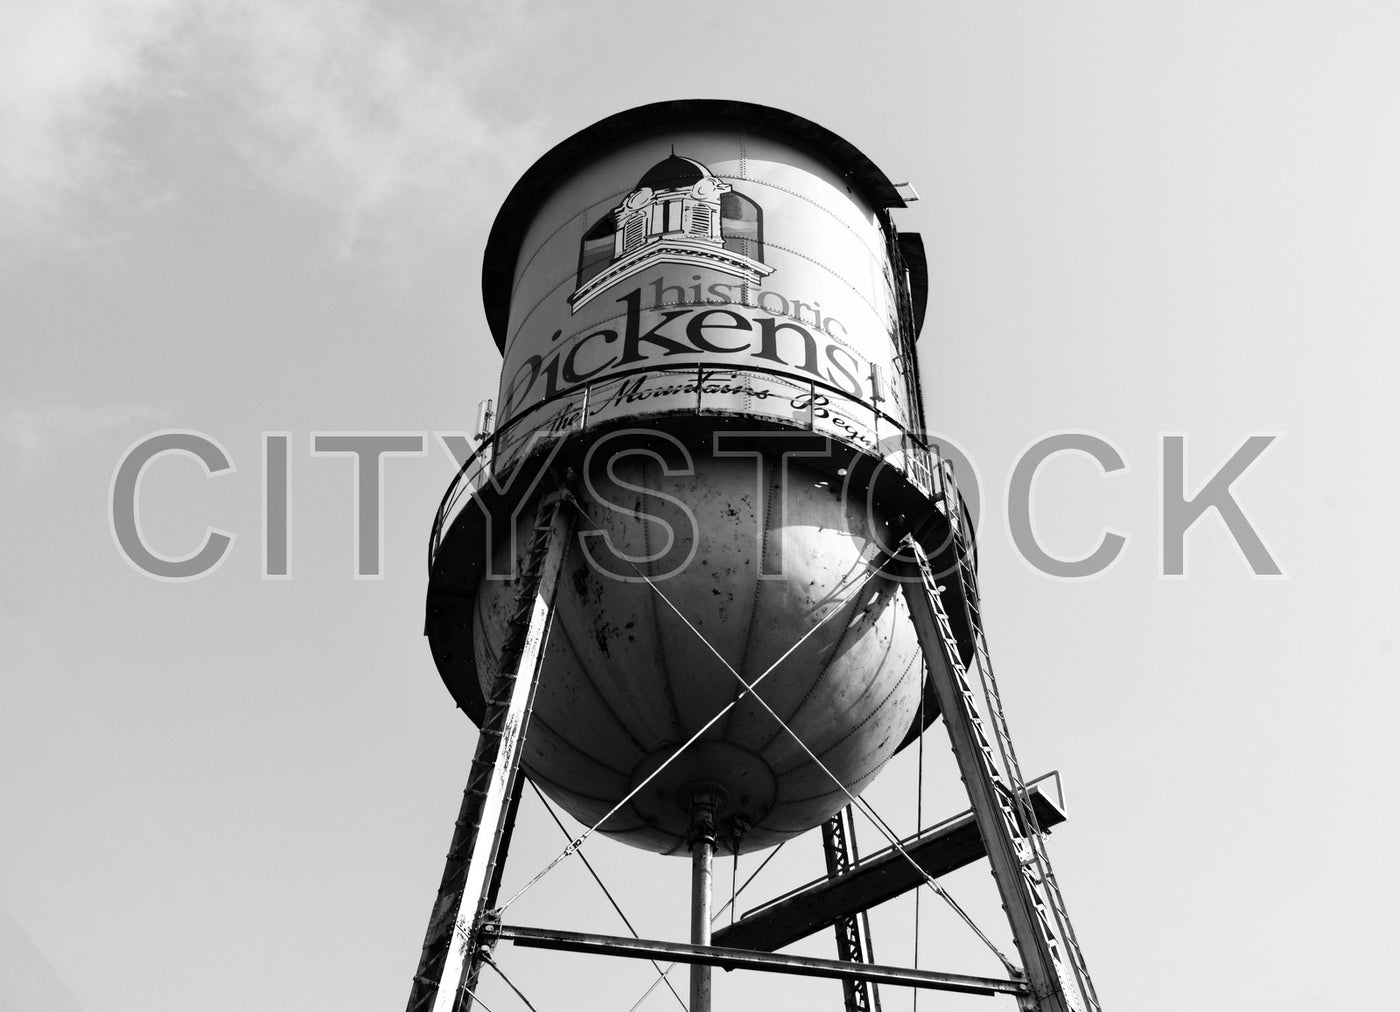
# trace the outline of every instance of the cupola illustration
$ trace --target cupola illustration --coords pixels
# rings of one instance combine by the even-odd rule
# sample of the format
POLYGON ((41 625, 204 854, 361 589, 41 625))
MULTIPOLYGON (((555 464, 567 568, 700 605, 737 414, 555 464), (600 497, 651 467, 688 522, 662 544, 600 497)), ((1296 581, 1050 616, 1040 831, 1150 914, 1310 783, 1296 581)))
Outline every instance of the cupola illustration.
POLYGON ((627 197, 586 231, 580 245, 577 288, 569 300, 574 313, 612 285, 659 264, 668 263, 706 267, 733 276, 746 285, 754 285, 774 269, 763 262, 762 211, 758 204, 713 174, 703 163, 673 153, 647 171, 627 197))

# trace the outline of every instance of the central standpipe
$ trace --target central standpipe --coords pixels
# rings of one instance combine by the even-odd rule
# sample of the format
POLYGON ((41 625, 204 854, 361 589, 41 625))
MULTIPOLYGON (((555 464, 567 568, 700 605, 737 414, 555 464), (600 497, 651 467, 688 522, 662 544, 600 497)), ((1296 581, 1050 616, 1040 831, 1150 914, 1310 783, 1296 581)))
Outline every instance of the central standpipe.
MULTIPOLYGON (((689 845, 692 857, 692 902, 691 943, 698 945, 711 945, 711 906, 714 850, 716 843, 715 815, 722 802, 722 795, 718 788, 708 785, 701 785, 692 789, 690 796, 691 823, 689 845)), ((711 1012, 711 966, 697 963, 691 965, 690 1012, 711 1012)))

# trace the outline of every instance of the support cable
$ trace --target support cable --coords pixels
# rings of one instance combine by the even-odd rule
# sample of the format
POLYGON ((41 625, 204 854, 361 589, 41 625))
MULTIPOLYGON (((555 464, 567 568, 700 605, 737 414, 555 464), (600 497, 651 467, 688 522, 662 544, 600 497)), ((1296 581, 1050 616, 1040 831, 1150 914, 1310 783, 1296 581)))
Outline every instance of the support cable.
POLYGON ((716 919, 724 914, 725 910, 733 907, 737 899, 762 871, 776 856, 788 842, 784 840, 776 846, 753 873, 749 875, 744 884, 739 886, 733 897, 715 914, 716 919))
MULTIPOLYGON (((1007 970, 1015 976, 1022 972, 991 940, 946 890, 913 859, 886 821, 866 802, 847 788, 754 689, 759 679, 750 684, 738 673, 709 641, 645 573, 633 564, 633 568, 642 578, 745 688, 737 697, 735 703, 749 693, 792 738, 814 763, 825 773, 852 804, 861 810, 887 841, 915 870, 919 875, 960 917, 998 958, 1007 970)), ((894 560, 892 555, 880 568, 894 560)), ((835 608, 827 617, 839 610, 835 608)))
POLYGON ((471 997, 473 1001, 481 1005, 485 1012, 493 1012, 495 1011, 470 988, 463 984, 460 989, 471 997))
POLYGON ((481 960, 491 967, 521 1000, 531 1012, 540 1012, 535 1006, 503 971, 495 961, 489 951, 482 951, 481 960))
MULTIPOLYGON (((735 707, 827 621, 841 611, 835 607, 819 620, 747 687, 721 709, 670 756, 630 791, 601 818, 576 838, 554 859, 492 913, 498 918, 511 905, 580 847, 600 826, 617 813, 731 710, 735 707)), ((655 585, 642 574, 644 579, 655 589, 655 585)), ((889 563, 889 559, 880 568, 889 563)))
MULTIPOLYGON (((632 936, 640 940, 640 936, 584 853, 579 851, 578 856, 632 936)), ((567 839, 571 839, 571 835, 546 798, 533 781, 528 781, 531 787, 544 805, 545 809, 567 839)), ((673 986, 667 979, 667 985, 683 1010, 687 1010, 687 1005, 673 986)), ((660 974, 664 974, 659 963, 654 959, 650 961, 654 969, 660 974)))
MULTIPOLYGON (((885 820, 864 800, 849 790, 756 691, 756 687, 841 609, 833 608, 800 637, 762 673, 750 683, 745 680, 646 573, 628 559, 628 564, 699 639, 744 688, 738 694, 601 818, 573 840, 565 849, 515 893, 490 914, 497 919, 516 901, 579 848, 604 823, 619 811, 722 718, 748 695, 752 695, 809 757, 871 822, 896 852, 904 858, 927 885, 949 905, 1013 976, 1023 972, 991 940, 947 891, 914 860, 885 820)), ((875 579, 897 557, 892 554, 870 572, 867 581, 875 579)), ((586 517, 581 505, 569 498, 569 503, 586 517)))
MULTIPOLYGON (((922 809, 923 805, 924 756, 925 705, 927 681, 927 672, 921 683, 919 706, 919 721, 920 731, 917 744, 917 755, 918 769, 917 774, 916 825, 921 831, 923 827, 922 809)), ((922 891, 915 889, 914 894, 913 967, 917 970, 919 966, 920 918, 920 903, 922 891)), ((914 989, 912 1012, 917 1012, 919 989, 914 989)))
POLYGON ((666 981, 669 986, 668 976, 674 969, 682 964, 675 962, 670 964, 661 971, 660 974, 650 985, 629 1009, 628 1012, 636 1012, 661 982, 666 981))

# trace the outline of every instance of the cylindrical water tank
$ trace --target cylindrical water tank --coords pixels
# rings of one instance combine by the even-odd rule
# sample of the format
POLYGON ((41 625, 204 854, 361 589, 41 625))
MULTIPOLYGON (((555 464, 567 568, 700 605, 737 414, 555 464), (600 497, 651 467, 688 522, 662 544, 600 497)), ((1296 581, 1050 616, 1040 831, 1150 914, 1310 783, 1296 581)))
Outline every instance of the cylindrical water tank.
POLYGON ((689 101, 648 106, 611 117, 557 146, 521 178, 499 215, 487 250, 484 283, 488 318, 504 356, 493 441, 461 477, 458 509, 438 517, 427 626, 441 673, 461 705, 477 719, 495 677, 537 496, 570 476, 579 537, 568 549, 522 762, 531 779, 575 817, 591 825, 646 782, 600 829, 640 848, 685 851, 690 790, 719 788, 721 829, 748 851, 815 827, 850 800, 917 729, 923 662, 902 598, 886 569, 892 547, 931 511, 913 343, 921 297, 917 243, 896 234, 887 210, 904 202, 885 176, 845 141, 799 117, 744 103, 689 101), (674 752, 730 704, 735 704, 674 761, 674 752))

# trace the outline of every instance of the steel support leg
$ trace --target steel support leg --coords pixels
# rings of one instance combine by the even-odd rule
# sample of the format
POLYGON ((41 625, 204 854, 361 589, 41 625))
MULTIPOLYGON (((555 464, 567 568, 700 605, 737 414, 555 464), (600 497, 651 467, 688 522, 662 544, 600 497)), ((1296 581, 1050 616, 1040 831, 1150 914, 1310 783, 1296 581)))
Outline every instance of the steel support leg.
POLYGON ((543 656, 558 579, 573 525, 573 511, 563 506, 565 492, 546 496, 539 507, 516 597, 516 610, 502 650, 500 672, 491 690, 463 800, 407 1007, 408 1012, 467 1012, 480 964, 481 921, 494 903, 519 793, 519 761, 543 656))
MULTIPOLYGON (((829 881, 849 873, 858 858, 854 835, 854 814, 850 805, 822 825, 822 835, 829 881)), ((834 924, 838 957, 849 962, 874 963, 867 910, 844 913, 834 924)), ((858 978, 842 980, 846 1012, 881 1012, 877 985, 858 978)))
POLYGON ((996 767, 990 739, 979 713, 967 673, 957 649, 957 642, 922 549, 909 545, 917 561, 906 570, 903 589, 959 767, 1030 988, 1030 995, 1022 999, 1022 1008, 1034 1012, 1080 1012, 1086 1007, 1068 967, 1067 957, 1048 917, 1045 889, 1033 867, 1035 841, 1028 839, 1034 829, 1021 823, 1013 791, 1024 791, 1024 785, 1008 784, 996 767))

